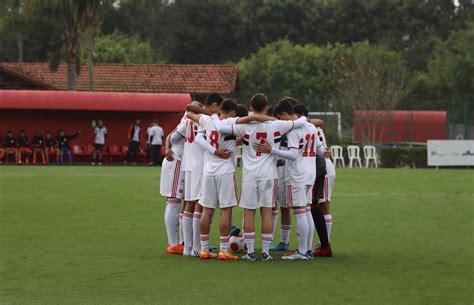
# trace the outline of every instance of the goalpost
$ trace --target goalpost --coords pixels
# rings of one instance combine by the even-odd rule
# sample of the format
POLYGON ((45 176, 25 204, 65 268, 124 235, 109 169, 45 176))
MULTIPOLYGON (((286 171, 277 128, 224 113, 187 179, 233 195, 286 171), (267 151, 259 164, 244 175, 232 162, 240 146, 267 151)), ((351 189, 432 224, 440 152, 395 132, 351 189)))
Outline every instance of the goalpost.
POLYGON ((342 129, 341 124, 341 113, 339 112, 309 112, 309 115, 313 117, 321 119, 325 122, 325 126, 327 126, 332 129, 336 130, 339 137, 341 136, 342 129))

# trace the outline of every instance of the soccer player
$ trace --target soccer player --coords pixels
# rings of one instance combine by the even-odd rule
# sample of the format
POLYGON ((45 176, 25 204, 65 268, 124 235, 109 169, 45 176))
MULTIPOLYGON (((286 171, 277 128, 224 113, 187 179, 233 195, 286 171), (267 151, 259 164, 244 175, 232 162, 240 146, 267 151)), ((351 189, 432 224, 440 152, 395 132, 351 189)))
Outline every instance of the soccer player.
POLYGON ((32 140, 33 156, 32 164, 36 164, 37 153, 39 152, 41 155, 41 159, 43 164, 46 164, 46 155, 44 138, 43 137, 39 131, 38 130, 32 140))
MULTIPOLYGON (((332 226, 333 219, 330 210, 330 203, 331 197, 335 182, 336 176, 336 171, 333 163, 331 159, 331 153, 327 144, 323 129, 324 122, 320 120, 316 124, 318 131, 318 136, 323 144, 326 150, 325 154, 326 174, 324 180, 324 184, 323 188, 322 197, 318 199, 318 207, 321 211, 324 216, 325 223, 326 227, 328 243, 330 241, 330 237, 332 226)), ((321 243, 318 244, 314 252, 313 252, 315 256, 332 256, 332 252, 329 246, 324 247, 326 248, 321 247, 321 243)))
POLYGON ((45 134, 45 141, 44 139, 45 144, 46 160, 48 164, 49 162, 49 154, 53 154, 55 157, 56 163, 59 163, 59 152, 58 145, 57 141, 53 138, 51 132, 49 131, 48 130, 45 134))
POLYGON ((16 139, 14 138, 12 130, 8 130, 4 142, 4 146, 6 158, 6 162, 8 162, 8 157, 13 154, 15 157, 15 162, 18 162, 18 143, 16 139))
POLYGON ((141 121, 138 117, 133 124, 131 124, 129 128, 128 135, 129 142, 128 146, 128 150, 126 155, 125 157, 124 164, 126 164, 131 161, 133 165, 136 162, 140 148, 141 134, 141 121))
POLYGON ((157 119, 153 120, 152 127, 148 130, 149 134, 150 156, 150 160, 153 165, 159 165, 159 160, 161 147, 163 142, 164 133, 163 128, 159 126, 159 122, 157 119))
MULTIPOLYGON (((184 123, 180 124, 171 138, 171 142, 173 146, 179 139, 179 137, 184 137, 185 139, 182 169, 184 173, 185 181, 185 190, 184 195, 185 205, 185 209, 182 222, 183 226, 184 248, 183 255, 188 256, 199 257, 200 251, 200 230, 199 225, 203 208, 197 203, 199 199, 201 189, 203 169, 204 151, 200 145, 195 141, 197 134, 200 130, 198 124, 188 118, 184 123)), ((204 109, 211 114, 216 114, 222 101, 222 97, 216 93, 211 93, 206 97, 204 109)))
POLYGON ((61 129, 58 132, 57 142, 58 142, 59 151, 60 155, 59 158, 59 162, 60 164, 64 164, 64 155, 67 154, 70 165, 73 161, 73 159, 70 146, 70 141, 78 137, 81 133, 82 132, 78 131, 74 134, 72 135, 67 135, 63 132, 65 131, 61 129))
POLYGON ((95 121, 92 121, 92 126, 94 130, 95 138, 94 145, 93 160, 91 164, 92 165, 102 165, 103 156, 104 152, 105 140, 107 136, 107 129, 104 125, 102 120, 98 120, 96 126, 95 121))
POLYGON ((18 138, 18 155, 17 159, 18 164, 22 164, 22 155, 26 155, 25 162, 27 165, 29 162, 29 157, 32 153, 31 145, 30 145, 28 136, 26 135, 25 130, 22 129, 18 138))
MULTIPOLYGON (((219 132, 234 135, 238 137, 243 137, 243 171, 242 186, 240 202, 240 207, 244 208, 244 237, 248 252, 241 259, 252 261, 256 260, 254 245, 255 243, 255 219, 256 210, 260 209, 262 220, 261 237, 262 235, 262 249, 261 260, 266 261, 274 259, 269 254, 269 249, 273 238, 272 231, 272 209, 275 205, 276 197, 276 181, 277 177, 276 164, 277 158, 272 154, 264 154, 255 150, 253 144, 258 142, 262 143, 269 142, 272 146, 276 146, 281 140, 281 136, 286 133, 295 128, 299 128, 305 125, 307 118, 302 118, 296 121, 278 121, 258 122, 249 124, 235 125, 217 124, 216 126, 219 132)), ((255 114, 266 115, 269 107, 267 97, 261 93, 257 93, 251 99, 251 109, 255 114)))
POLYGON ((234 156, 236 145, 236 137, 233 135, 226 135, 219 132, 214 124, 213 120, 218 120, 231 125, 249 123, 254 120, 266 121, 271 118, 264 116, 249 116, 241 118, 235 118, 238 106, 231 98, 223 101, 220 107, 220 115, 211 117, 206 115, 200 114, 188 113, 188 117, 199 124, 203 132, 198 133, 196 140, 201 147, 205 150, 205 157, 203 179, 199 204, 203 206, 203 211, 200 223, 201 252, 199 256, 203 259, 213 259, 216 255, 209 250, 209 236, 211 219, 214 214, 215 209, 219 207, 221 216, 220 231, 220 251, 217 256, 219 260, 237 260, 239 257, 232 255, 229 251, 229 246, 232 212, 232 208, 237 205, 237 182, 235 174, 235 163, 234 156), (221 149, 222 153, 218 153, 221 149))
MULTIPOLYGON (((291 254, 283 256, 282 259, 289 260, 306 260, 312 257, 312 243, 314 228, 313 222, 309 207, 312 200, 312 192, 314 181, 316 177, 316 154, 323 155, 324 151, 324 147, 317 137, 317 131, 313 124, 306 122, 303 128, 291 130, 287 135, 288 143, 288 150, 282 150, 271 146, 269 143, 255 144, 255 148, 259 151, 276 155, 286 159, 285 172, 285 176, 287 191, 286 206, 294 210, 297 222, 298 240, 298 249, 291 254)), ((302 105, 296 105, 294 108, 287 100, 281 100, 275 109, 275 113, 279 115, 281 119, 294 120, 298 118, 306 118, 308 114, 306 107, 302 105)))

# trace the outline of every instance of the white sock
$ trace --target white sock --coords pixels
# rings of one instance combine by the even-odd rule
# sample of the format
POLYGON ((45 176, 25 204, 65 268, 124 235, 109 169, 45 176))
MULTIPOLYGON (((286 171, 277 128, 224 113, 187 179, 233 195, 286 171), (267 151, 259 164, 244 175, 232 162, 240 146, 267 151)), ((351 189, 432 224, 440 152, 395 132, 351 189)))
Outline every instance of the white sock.
POLYGON ((276 226, 278 218, 278 211, 276 210, 275 209, 272 213, 272 233, 274 236, 275 232, 276 226))
POLYGON ((209 234, 200 234, 200 239, 201 251, 209 251, 209 234))
POLYGON ((169 201, 166 206, 165 211, 164 219, 168 238, 168 244, 172 246, 176 246, 179 241, 178 235, 179 223, 179 218, 180 204, 173 202, 169 201))
POLYGON ((251 232, 247 233, 247 231, 244 235, 245 245, 246 243, 247 249, 247 253, 253 253, 254 251, 255 236, 255 232, 251 232))
POLYGON ((184 245, 185 249, 190 250, 192 249, 193 245, 193 214, 190 212, 185 211, 183 214, 183 220, 182 218, 183 228, 183 233, 184 245))
POLYGON ((261 236, 262 240, 262 253, 270 254, 269 253, 269 249, 273 239, 273 234, 263 234, 262 232, 261 236))
POLYGON ((326 223, 328 239, 329 242, 330 236, 332 225, 332 215, 330 214, 326 215, 324 215, 324 216, 326 223))
POLYGON ((305 209, 295 209, 295 213, 297 225, 298 245, 298 249, 300 253, 305 254, 307 251, 308 229, 308 223, 306 215, 305 209))
POLYGON ((285 244, 289 244, 289 241, 291 229, 291 225, 283 225, 282 223, 281 228, 281 242, 285 244))
POLYGON ((230 235, 226 236, 220 236, 220 251, 225 252, 227 252, 229 248, 230 235))
POLYGON ((193 250, 195 251, 199 251, 200 249, 200 226, 201 212, 194 212, 192 224, 193 230, 193 250))
POLYGON ((183 225, 182 221, 183 217, 183 213, 180 213, 179 216, 179 223, 180 231, 179 240, 179 244, 183 244, 184 240, 183 235, 183 225))
POLYGON ((307 207, 306 210, 306 214, 308 225, 308 233, 307 250, 311 250, 313 249, 312 245, 313 241, 315 228, 314 223, 311 212, 309 207, 307 207))

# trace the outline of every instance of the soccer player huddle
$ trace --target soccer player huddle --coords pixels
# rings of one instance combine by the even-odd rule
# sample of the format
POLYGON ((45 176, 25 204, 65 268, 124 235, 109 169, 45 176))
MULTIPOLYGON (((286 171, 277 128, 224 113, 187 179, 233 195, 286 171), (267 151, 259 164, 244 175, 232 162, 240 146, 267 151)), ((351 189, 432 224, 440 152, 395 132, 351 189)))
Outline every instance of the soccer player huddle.
POLYGON ((233 209, 238 206, 243 209, 243 237, 247 254, 241 256, 242 260, 255 261, 257 257, 255 247, 255 217, 259 209, 261 218, 261 261, 273 260, 270 251, 287 251, 281 258, 287 260, 307 260, 319 256, 332 256, 329 238, 332 220, 329 210, 329 203, 335 178, 335 171, 322 129, 322 121, 308 119, 308 109, 291 97, 285 97, 271 110, 266 96, 259 92, 250 99, 251 116, 246 106, 238 104, 231 99, 224 100, 215 92, 206 97, 204 105, 194 102, 187 106, 186 113, 177 127, 166 139, 167 154, 162 166, 160 193, 168 199, 164 217, 168 239, 168 253, 196 257, 203 259, 236 260, 240 258, 230 250, 231 235, 237 235, 241 232, 233 223, 233 209), (209 243, 210 228, 216 209, 220 214, 220 249, 217 255, 213 252, 209 243), (238 197, 236 170, 236 148, 242 144, 243 169, 240 195, 238 197), (291 209, 296 217, 298 245, 294 251, 290 251, 289 242, 291 227, 291 209), (272 247, 273 238, 278 216, 278 206, 281 211, 281 242, 272 247), (313 242, 315 228, 320 240, 313 250, 313 242))

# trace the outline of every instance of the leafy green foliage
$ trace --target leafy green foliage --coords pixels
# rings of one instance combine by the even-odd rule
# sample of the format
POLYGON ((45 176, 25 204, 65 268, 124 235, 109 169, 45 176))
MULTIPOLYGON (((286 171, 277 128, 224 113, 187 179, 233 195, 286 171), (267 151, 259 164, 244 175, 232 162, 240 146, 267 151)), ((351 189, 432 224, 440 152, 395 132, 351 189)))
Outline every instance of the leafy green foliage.
POLYGON ((402 167, 427 168, 427 151, 426 147, 395 148, 390 147, 380 149, 380 153, 381 163, 382 167, 393 168, 398 167, 402 167))

